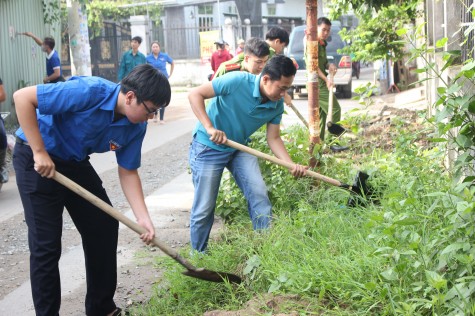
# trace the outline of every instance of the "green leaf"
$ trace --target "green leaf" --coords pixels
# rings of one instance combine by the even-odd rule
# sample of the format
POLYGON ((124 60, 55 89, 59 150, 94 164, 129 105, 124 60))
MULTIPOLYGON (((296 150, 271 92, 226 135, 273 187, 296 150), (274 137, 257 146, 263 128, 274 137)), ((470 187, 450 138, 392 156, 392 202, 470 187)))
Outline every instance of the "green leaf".
POLYGON ((271 293, 276 291, 280 289, 281 285, 281 283, 277 282, 273 282, 270 286, 268 290, 268 293, 271 293))
POLYGON ((445 94, 445 93, 447 89, 446 87, 439 87, 438 86, 437 91, 440 95, 445 94))
POLYGON ((436 46, 437 48, 441 48, 444 47, 448 40, 448 38, 444 37, 446 38, 443 38, 439 40, 436 42, 436 46))
POLYGON ((447 142, 447 139, 443 138, 429 138, 428 141, 433 142, 447 142))
POLYGON ((369 283, 365 283, 364 286, 366 289, 371 291, 376 289, 377 285, 376 287, 376 283, 372 282, 367 282, 369 283))
POLYGON ((406 34, 407 32, 408 31, 404 28, 402 28, 397 30, 396 29, 396 33, 398 36, 402 36, 406 34))
POLYGON ((437 290, 439 290, 446 286, 447 282, 442 276, 437 273, 438 272, 426 270, 425 275, 426 273, 426 277, 430 285, 437 290))
POLYGON ((420 223, 420 221, 415 219, 409 218, 405 218, 407 219, 400 220, 395 222, 394 224, 402 226, 415 225, 420 223))
POLYGON ((243 271, 243 274, 246 275, 250 273, 251 271, 260 266, 261 262, 260 258, 256 255, 253 256, 247 260, 246 265, 246 266, 243 271))
POLYGON ((475 61, 472 61, 464 65, 461 69, 462 71, 466 71, 471 70, 475 68, 475 61))
POLYGON ((471 102, 470 103, 468 107, 468 110, 470 113, 475 114, 475 100, 471 102))
POLYGON ((393 281, 398 280, 398 276, 397 272, 395 272, 393 268, 391 268, 381 273, 381 276, 385 279, 389 281, 393 281))
POLYGON ((441 255, 444 255, 452 252, 456 252, 458 250, 463 248, 466 243, 453 243, 445 248, 441 253, 441 255))

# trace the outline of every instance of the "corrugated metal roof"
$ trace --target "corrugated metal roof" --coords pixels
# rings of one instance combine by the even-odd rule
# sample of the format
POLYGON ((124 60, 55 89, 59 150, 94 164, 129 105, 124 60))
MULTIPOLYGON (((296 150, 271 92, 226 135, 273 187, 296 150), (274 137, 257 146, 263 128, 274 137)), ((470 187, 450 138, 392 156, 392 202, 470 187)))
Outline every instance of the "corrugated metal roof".
MULTIPOLYGON (((56 25, 54 30, 52 26, 44 24, 42 1, 20 0, 4 0, 0 2, 0 73, 7 96, 6 101, 0 104, 0 111, 4 112, 14 112, 12 104, 12 93, 18 89, 18 84, 22 81, 32 85, 42 83, 42 80, 46 73, 45 54, 32 38, 16 34, 29 31, 41 38, 48 36, 52 36, 56 42, 55 50, 60 51, 61 46, 60 25, 56 25)), ((16 115, 12 113, 11 119, 16 120, 16 115)))

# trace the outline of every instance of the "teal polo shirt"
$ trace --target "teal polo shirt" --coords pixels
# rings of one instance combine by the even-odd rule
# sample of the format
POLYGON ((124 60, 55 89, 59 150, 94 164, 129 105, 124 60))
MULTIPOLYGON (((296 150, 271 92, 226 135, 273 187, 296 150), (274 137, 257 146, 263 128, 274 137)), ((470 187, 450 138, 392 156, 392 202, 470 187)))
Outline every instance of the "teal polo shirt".
MULTIPOLYGON (((268 123, 275 124, 280 124, 283 112, 284 112, 283 99, 275 102, 270 100, 262 104, 262 98, 259 87, 261 76, 257 76, 246 72, 232 72, 211 81, 216 96, 212 98, 206 109, 206 111, 214 127, 225 132, 227 136, 227 138, 242 144, 246 144, 250 136, 262 126, 268 123)), ((199 121, 193 133, 196 140, 200 143, 216 150, 233 152, 235 150, 225 145, 218 145, 209 140, 209 136, 202 124, 199 121)))

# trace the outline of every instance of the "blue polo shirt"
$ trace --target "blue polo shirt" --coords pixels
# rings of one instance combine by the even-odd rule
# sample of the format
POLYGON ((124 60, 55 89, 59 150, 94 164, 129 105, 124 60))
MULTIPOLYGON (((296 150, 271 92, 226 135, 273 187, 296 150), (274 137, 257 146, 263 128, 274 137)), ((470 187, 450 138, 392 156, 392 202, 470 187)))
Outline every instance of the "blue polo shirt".
MULTIPOLYGON (((283 98, 275 102, 270 100, 261 104, 262 98, 259 87, 261 76, 256 76, 246 72, 230 72, 224 76, 214 79, 212 83, 216 97, 212 98, 206 109, 206 111, 214 127, 225 132, 228 138, 242 144, 246 144, 250 136, 263 125, 269 123, 279 125, 284 111, 283 98)), ((223 145, 218 145, 209 140, 209 136, 202 124, 199 121, 193 133, 198 142, 219 151, 235 151, 231 148, 223 145)))
MULTIPOLYGON (((48 153, 52 156, 69 161, 83 161, 89 154, 115 151, 118 164, 122 167, 130 170, 134 170, 140 167, 142 142, 146 131, 147 123, 133 124, 125 117, 113 122, 115 109, 120 89, 120 85, 98 77, 72 77, 69 81, 53 84, 37 85, 37 91, 38 107, 37 112, 39 128, 48 153)), ((23 130, 19 128, 15 134, 22 139, 26 140, 23 130)))
POLYGON ((156 59, 153 53, 147 56, 146 59, 147 62, 156 68, 161 72, 166 75, 167 79, 169 77, 167 71, 166 64, 169 63, 171 64, 174 60, 167 54, 160 52, 157 57, 156 59))
POLYGON ((54 73, 54 68, 60 67, 60 75, 62 75, 61 65, 58 53, 57 51, 53 50, 52 53, 51 57, 48 58, 47 56, 46 60, 46 64, 47 76, 49 76, 54 73))

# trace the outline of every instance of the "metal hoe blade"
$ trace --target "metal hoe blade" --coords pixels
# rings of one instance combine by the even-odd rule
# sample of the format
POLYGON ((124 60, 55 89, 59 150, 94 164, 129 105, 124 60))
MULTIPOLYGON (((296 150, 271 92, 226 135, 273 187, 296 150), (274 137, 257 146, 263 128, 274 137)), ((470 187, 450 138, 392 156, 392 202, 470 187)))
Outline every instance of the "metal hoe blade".
POLYGON ((184 275, 212 282, 222 282, 227 281, 231 283, 240 284, 242 281, 240 277, 236 275, 224 272, 218 272, 200 268, 193 270, 189 269, 183 272, 184 275))

